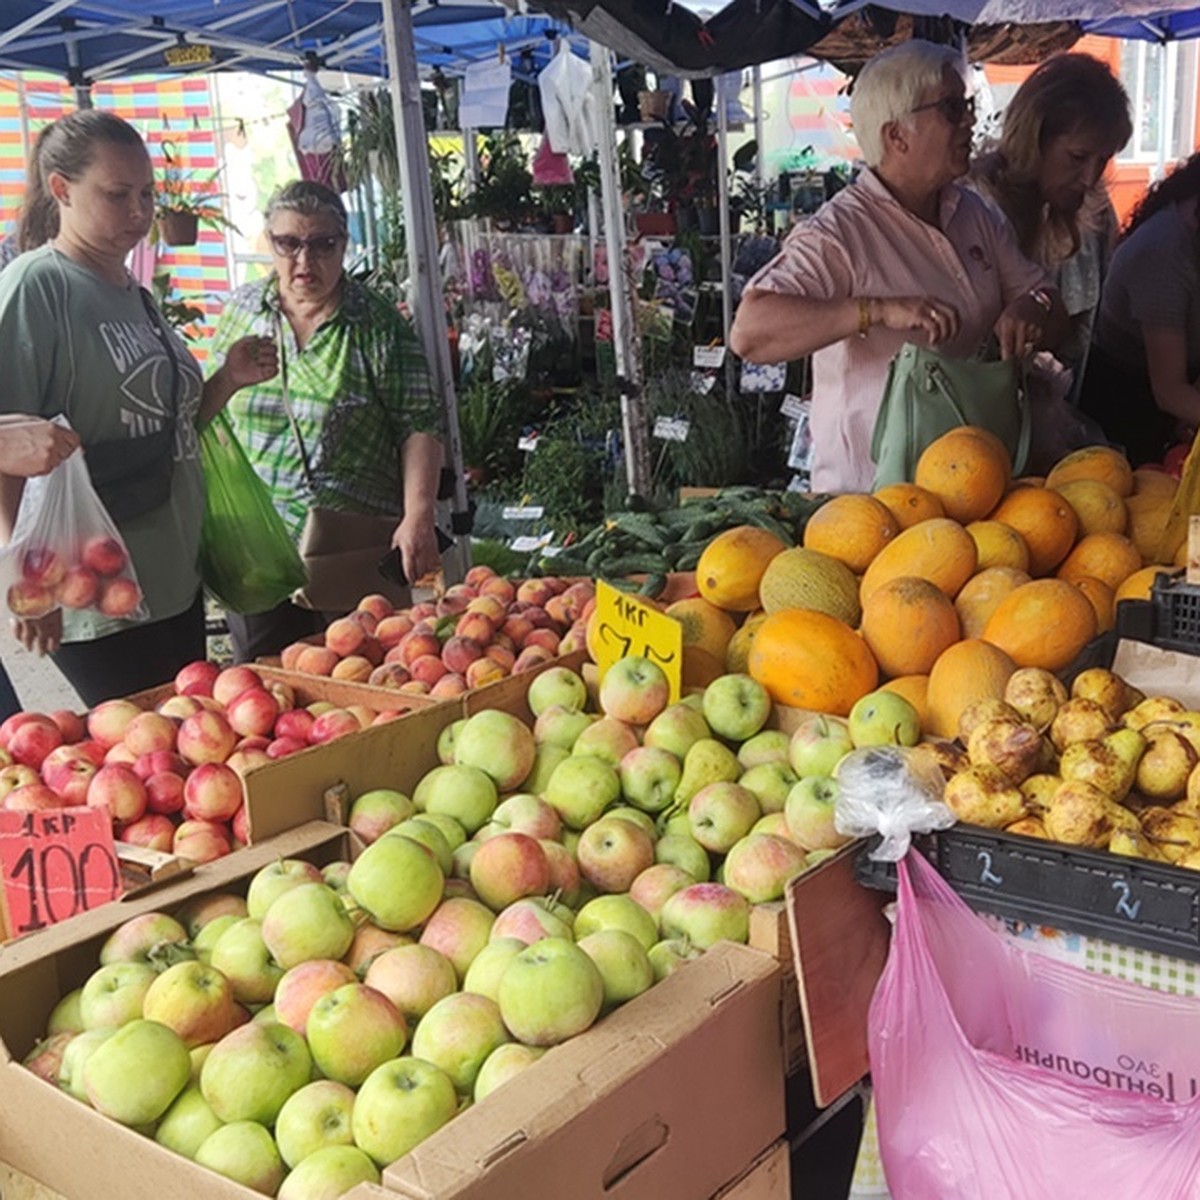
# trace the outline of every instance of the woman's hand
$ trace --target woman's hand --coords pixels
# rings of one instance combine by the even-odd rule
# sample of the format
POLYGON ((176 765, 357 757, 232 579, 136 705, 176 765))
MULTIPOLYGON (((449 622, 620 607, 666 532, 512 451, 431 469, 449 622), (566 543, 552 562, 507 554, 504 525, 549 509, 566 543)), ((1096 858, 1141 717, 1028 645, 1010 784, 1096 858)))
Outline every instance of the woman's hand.
POLYGON ((880 325, 894 331, 924 333, 930 346, 953 339, 959 330, 959 315, 953 306, 936 298, 927 296, 905 296, 869 300, 871 325, 880 325))
POLYGON ((19 619, 12 621, 12 627, 14 635, 27 651, 32 651, 40 656, 51 653, 60 647, 62 636, 62 610, 58 609, 44 617, 19 619))
POLYGON ((393 534, 392 545, 400 552, 406 578, 413 584, 426 575, 438 569, 442 564, 432 514, 414 514, 403 517, 393 534))
POLYGON ((227 373, 228 381, 233 391, 263 382, 275 376, 279 369, 277 346, 272 338, 259 336, 246 336, 231 344, 225 360, 224 369, 227 373))
POLYGON ((1007 306, 996 322, 994 329, 1002 359, 1026 358, 1042 347, 1045 334, 1045 321, 1048 311, 1029 295, 1019 297, 1007 306))
POLYGON ((74 431, 44 419, 13 414, 0 420, 0 473, 16 477, 31 477, 49 473, 80 446, 80 438, 74 431))

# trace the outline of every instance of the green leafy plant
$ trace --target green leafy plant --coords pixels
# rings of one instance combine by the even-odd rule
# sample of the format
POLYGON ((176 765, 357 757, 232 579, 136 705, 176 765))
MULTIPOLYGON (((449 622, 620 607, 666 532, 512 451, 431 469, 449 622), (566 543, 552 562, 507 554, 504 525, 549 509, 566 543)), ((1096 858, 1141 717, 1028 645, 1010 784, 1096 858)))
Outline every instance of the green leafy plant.
POLYGON ((156 215, 160 218, 174 214, 195 216, 199 222, 217 228, 237 229, 224 212, 223 205, 226 195, 217 189, 217 180, 223 167, 201 176, 194 170, 184 169, 173 142, 165 138, 161 144, 165 165, 156 181, 155 200, 156 215))
POLYGON ((151 295, 156 306, 167 323, 188 340, 196 340, 199 334, 195 326, 203 320, 206 314, 203 308, 183 297, 173 295, 173 291, 170 268, 156 270, 151 281, 151 295))
POLYGON ((526 155, 518 137, 513 133, 495 132, 485 137, 480 160, 480 173, 475 187, 463 204, 465 215, 492 220, 498 228, 518 227, 529 219, 535 208, 532 174, 526 162, 526 155))

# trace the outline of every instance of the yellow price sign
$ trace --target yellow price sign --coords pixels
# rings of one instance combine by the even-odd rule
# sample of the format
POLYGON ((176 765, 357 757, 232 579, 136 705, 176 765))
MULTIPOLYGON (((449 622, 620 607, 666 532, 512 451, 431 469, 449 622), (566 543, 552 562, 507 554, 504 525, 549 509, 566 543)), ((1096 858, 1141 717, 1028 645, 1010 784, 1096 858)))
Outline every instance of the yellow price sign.
POLYGON ((613 664, 625 657, 644 657, 662 668, 669 682, 671 703, 677 702, 681 697, 682 667, 682 628, 679 622, 636 597, 625 594, 600 579, 597 583, 597 663, 601 678, 613 664))

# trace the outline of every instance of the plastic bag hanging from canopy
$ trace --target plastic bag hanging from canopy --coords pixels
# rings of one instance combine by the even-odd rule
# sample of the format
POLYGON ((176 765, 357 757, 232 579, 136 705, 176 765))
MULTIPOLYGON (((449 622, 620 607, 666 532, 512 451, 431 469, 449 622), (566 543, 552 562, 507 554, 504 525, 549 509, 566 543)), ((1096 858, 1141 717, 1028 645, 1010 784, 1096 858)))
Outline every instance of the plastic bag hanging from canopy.
POLYGON ((336 107, 318 81, 315 74, 310 71, 306 73, 306 80, 301 98, 304 109, 304 122, 297 139, 297 149, 302 153, 320 155, 332 153, 339 147, 341 138, 340 117, 336 107))
POLYGON ((594 118, 591 85, 591 69, 589 64, 572 52, 564 38, 551 61, 537 78, 545 120, 545 135, 554 153, 589 156, 596 151, 598 143, 594 118))

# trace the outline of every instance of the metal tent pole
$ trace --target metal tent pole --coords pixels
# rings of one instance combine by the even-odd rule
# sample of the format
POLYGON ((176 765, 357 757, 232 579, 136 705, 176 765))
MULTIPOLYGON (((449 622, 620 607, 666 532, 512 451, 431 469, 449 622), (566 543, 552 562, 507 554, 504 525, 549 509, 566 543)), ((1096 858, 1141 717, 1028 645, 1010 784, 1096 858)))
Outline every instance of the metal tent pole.
POLYGON ((648 411, 642 388, 642 368, 631 280, 628 276, 624 217, 616 155, 616 130, 613 112, 613 83, 611 54, 607 48, 593 41, 589 43, 594 107, 597 128, 604 234, 607 253, 616 373, 620 391, 628 492, 640 496, 649 496, 651 482, 648 411))
POLYGON ((763 85, 761 66, 756 64, 752 69, 752 78, 754 117, 754 133, 756 145, 755 166, 756 181, 760 187, 766 183, 766 169, 764 149, 764 124, 762 83, 763 85))
MULTIPOLYGON (((717 141, 717 169, 719 233, 719 252, 721 276, 723 345, 728 346, 733 315, 733 298, 731 273, 732 261, 731 244, 730 193, 727 166, 728 121, 726 104, 718 96, 717 109, 718 136, 717 141)), ((725 358, 727 387, 731 387, 733 367, 732 358, 727 352, 725 358)))
POLYGON ((468 522, 468 506, 458 415, 439 267, 439 252, 413 28, 410 0, 385 0, 382 7, 384 35, 395 124, 414 316, 435 388, 443 400, 447 455, 454 478, 452 519, 456 545, 445 556, 446 581, 461 580, 470 566, 471 556, 468 522))

